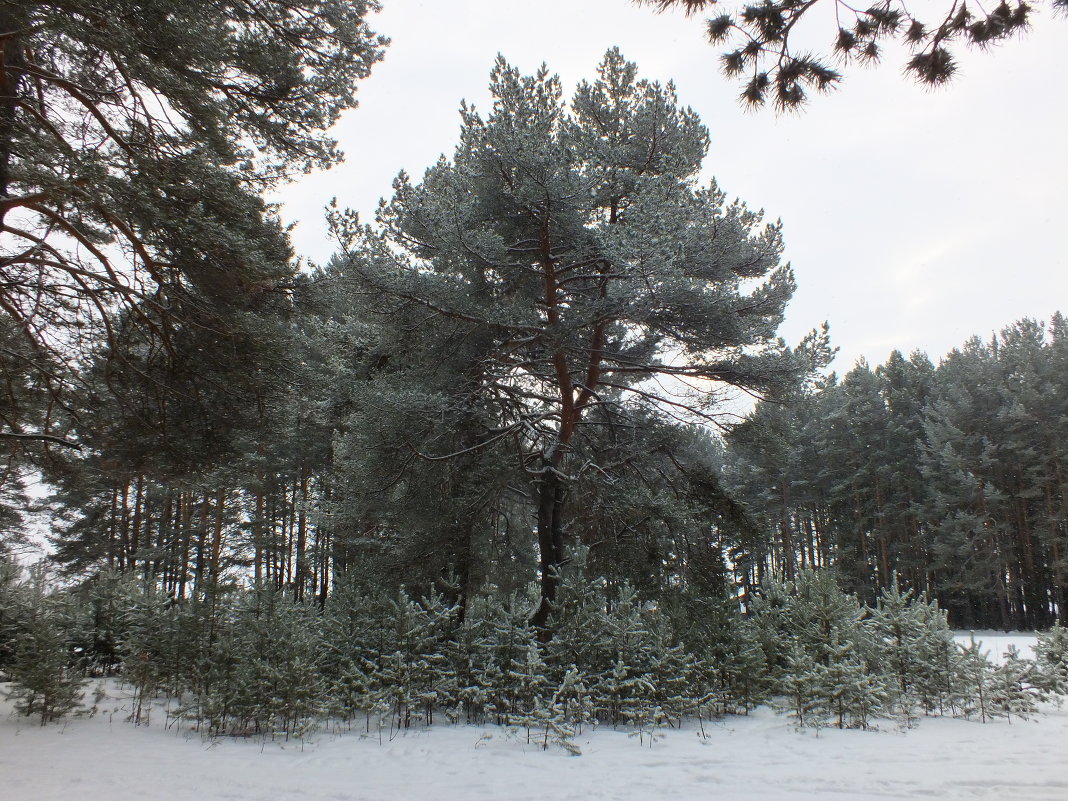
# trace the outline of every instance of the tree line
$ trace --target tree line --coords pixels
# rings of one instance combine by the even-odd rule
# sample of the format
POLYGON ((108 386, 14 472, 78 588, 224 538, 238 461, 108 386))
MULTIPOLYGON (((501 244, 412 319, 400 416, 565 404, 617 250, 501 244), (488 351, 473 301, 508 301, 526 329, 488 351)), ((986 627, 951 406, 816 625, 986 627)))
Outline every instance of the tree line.
POLYGON ((861 361, 839 381, 833 377, 787 404, 763 404, 727 438, 727 481, 760 520, 761 538, 737 550, 733 558, 746 582, 758 582, 765 573, 790 575, 804 567, 836 566, 849 589, 870 601, 898 575, 909 586, 931 595, 961 627, 1041 628, 1064 616, 1068 575, 1068 514, 1066 424, 1068 420, 1068 324, 1058 312, 1047 326, 1025 318, 985 341, 975 337, 934 364, 921 352, 907 359, 898 351, 876 369, 861 361))

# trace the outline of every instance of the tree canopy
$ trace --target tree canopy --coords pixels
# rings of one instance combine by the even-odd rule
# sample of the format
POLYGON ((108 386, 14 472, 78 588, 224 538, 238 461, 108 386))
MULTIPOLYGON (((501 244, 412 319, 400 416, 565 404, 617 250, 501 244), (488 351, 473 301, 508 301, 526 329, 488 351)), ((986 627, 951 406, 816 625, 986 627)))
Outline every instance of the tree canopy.
POLYGON ((67 396, 92 358, 121 362, 123 372, 148 377, 233 330, 239 317, 267 306, 293 270, 288 239, 258 193, 290 175, 334 163, 341 155, 326 132, 344 109, 355 106, 355 85, 381 56, 384 42, 369 30, 364 18, 378 4, 337 0, 167 0, 44 0, 29 2, 4 0, 0 5, 0 329, 7 382, 0 410, 0 438, 11 451, 33 442, 66 442, 62 411, 76 412, 67 396))

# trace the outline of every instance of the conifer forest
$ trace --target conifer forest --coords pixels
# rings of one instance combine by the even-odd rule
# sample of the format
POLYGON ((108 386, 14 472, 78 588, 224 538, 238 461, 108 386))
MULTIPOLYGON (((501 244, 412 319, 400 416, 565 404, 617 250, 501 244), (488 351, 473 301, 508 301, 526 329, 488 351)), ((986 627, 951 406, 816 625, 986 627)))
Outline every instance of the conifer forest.
MULTIPOLYGON (((296 738, 328 726, 391 734, 439 724, 501 725, 522 731, 527 743, 577 753, 583 729, 618 726, 651 744, 665 731, 772 707, 799 727, 873 728, 931 717, 1027 719, 1068 688, 1068 318, 1010 320, 944 354, 902 353, 831 372, 836 347, 826 323, 794 343, 779 334, 797 279, 784 257, 783 227, 707 179, 710 130, 678 96, 612 47, 572 92, 547 66, 528 75, 501 55, 490 71, 490 103, 462 105, 456 145, 420 176, 400 173, 372 221, 333 201, 327 214, 335 254, 320 266, 299 260, 269 194, 295 177, 339 162, 330 127, 349 109, 390 42, 373 31, 372 0, 0 0, 0 674, 17 711, 44 724, 90 706, 87 679, 110 677, 131 688, 130 721, 165 713, 207 734, 296 738), (1033 660, 1013 651, 999 662, 953 636, 961 628, 1038 631, 1033 660)), ((814 83, 782 66, 788 90, 814 83)))

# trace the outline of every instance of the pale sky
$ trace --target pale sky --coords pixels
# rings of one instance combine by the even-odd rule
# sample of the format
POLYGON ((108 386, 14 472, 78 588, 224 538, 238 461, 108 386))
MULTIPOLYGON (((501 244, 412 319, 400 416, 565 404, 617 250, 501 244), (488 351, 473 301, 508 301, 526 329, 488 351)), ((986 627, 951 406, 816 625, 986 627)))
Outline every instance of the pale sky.
MULTIPOLYGON (((842 90, 814 98, 805 112, 778 118, 771 110, 748 112, 737 103, 738 84, 720 75, 716 50, 703 41, 703 19, 636 8, 626 0, 543 0, 537 3, 482 0, 385 0, 371 27, 393 39, 384 60, 359 87, 360 107, 346 114, 333 133, 347 154, 346 162, 328 172, 309 176, 282 190, 283 220, 297 223, 292 236, 299 256, 322 264, 334 251, 322 221, 322 209, 332 196, 370 222, 380 197, 391 195, 391 180, 402 168, 416 178, 443 153, 451 157, 459 133, 460 100, 488 108, 488 75, 497 53, 529 75, 544 61, 563 81, 567 97, 579 79, 591 78, 606 49, 617 44, 643 77, 676 84, 680 102, 695 109, 711 132, 712 145, 704 169, 728 194, 783 220, 787 259, 793 264, 799 286, 781 331, 791 344, 825 319, 841 352, 833 368, 844 374, 861 355, 877 365, 893 350, 925 349, 934 360, 975 333, 985 336, 1023 316, 1047 320, 1058 309, 1068 313, 1068 90, 1068 20, 1039 7, 1033 32, 984 54, 962 52, 961 72, 948 89, 931 92, 902 77, 904 53, 889 53, 877 69, 850 67, 842 90)), ((822 47, 834 34, 833 19, 810 42, 822 47)))

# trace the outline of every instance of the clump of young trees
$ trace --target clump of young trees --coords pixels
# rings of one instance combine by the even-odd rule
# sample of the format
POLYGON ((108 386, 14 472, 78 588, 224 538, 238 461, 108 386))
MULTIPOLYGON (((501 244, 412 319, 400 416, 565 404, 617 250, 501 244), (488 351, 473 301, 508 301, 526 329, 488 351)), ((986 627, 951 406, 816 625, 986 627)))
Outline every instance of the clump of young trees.
POLYGON ((793 581, 767 583, 747 616, 737 604, 683 596, 665 607, 641 600, 631 586, 570 579, 562 585, 555 636, 546 644, 528 619, 537 594, 482 596, 460 620, 459 607, 435 595, 392 594, 352 583, 338 588, 322 607, 269 587, 235 590, 212 600, 175 603, 131 580, 104 577, 70 590, 48 588, 39 575, 25 580, 7 571, 0 614, 8 647, 4 663, 20 712, 50 720, 75 708, 85 675, 119 675, 132 689, 131 721, 145 723, 155 714, 175 716, 212 734, 298 738, 320 726, 353 727, 383 738, 411 727, 448 723, 498 724, 524 732, 531 742, 577 750, 575 739, 585 727, 624 727, 652 743, 658 730, 747 711, 768 702, 791 716, 799 726, 873 727, 883 721, 910 724, 923 715, 1024 718, 1036 713, 1038 701, 1064 694, 1068 655, 1063 628, 1041 635, 1034 662, 1011 651, 1000 665, 992 664, 975 643, 955 643, 944 613, 928 600, 893 586, 870 608, 842 591, 831 571, 803 571, 793 581))

